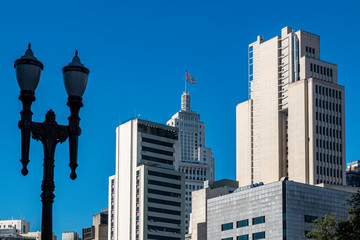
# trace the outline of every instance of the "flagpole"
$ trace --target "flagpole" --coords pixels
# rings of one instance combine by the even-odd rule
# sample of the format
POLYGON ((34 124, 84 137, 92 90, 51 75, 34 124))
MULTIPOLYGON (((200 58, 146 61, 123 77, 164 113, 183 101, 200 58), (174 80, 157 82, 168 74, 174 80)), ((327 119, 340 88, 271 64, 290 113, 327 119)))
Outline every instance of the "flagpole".
MULTIPOLYGON (((186 89, 187 90, 186 77, 186 73, 185 76, 185 93, 187 92, 186 89)), ((187 70, 184 72, 187 73, 187 70)))

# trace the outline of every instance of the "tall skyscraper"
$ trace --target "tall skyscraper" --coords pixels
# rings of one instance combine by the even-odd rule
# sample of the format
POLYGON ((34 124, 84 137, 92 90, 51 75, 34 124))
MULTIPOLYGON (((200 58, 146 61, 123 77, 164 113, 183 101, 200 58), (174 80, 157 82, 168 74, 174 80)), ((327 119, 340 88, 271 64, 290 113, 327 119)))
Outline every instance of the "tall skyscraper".
POLYGON ((119 126, 116 131, 117 138, 116 143, 116 173, 114 177, 110 177, 109 186, 110 191, 112 191, 109 195, 110 224, 109 240, 118 240, 122 239, 133 240, 160 240, 158 239, 184 240, 185 231, 184 224, 185 215, 184 202, 185 187, 184 182, 184 174, 175 170, 174 163, 178 157, 178 128, 139 119, 133 119, 119 126))
POLYGON ((167 125, 177 127, 179 130, 179 148, 180 156, 174 164, 178 171, 185 173, 185 215, 186 233, 188 233, 189 227, 191 208, 191 191, 196 190, 203 188, 203 182, 209 180, 207 181, 214 182, 214 160, 211 149, 205 147, 205 124, 200 121, 200 115, 190 109, 190 97, 189 93, 185 91, 181 97, 181 110, 174 115, 167 123, 167 125))
POLYGON ((249 100, 239 104, 236 109, 237 139, 237 179, 241 186, 262 182, 267 183, 278 181, 282 176, 288 176, 290 180, 310 184, 323 183, 345 185, 345 152, 344 87, 337 84, 337 66, 333 64, 320 60, 320 36, 300 30, 294 33, 290 27, 284 27, 280 35, 264 42, 262 35, 258 37, 256 42, 249 45, 249 100))

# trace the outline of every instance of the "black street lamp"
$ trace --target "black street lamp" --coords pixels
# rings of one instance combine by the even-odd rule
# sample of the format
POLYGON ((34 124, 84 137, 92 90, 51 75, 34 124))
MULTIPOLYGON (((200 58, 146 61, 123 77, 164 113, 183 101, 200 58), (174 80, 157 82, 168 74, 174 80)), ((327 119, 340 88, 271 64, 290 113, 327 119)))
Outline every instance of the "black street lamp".
POLYGON ((30 133, 33 138, 42 142, 44 150, 44 165, 43 179, 41 187, 42 191, 41 195, 42 207, 42 229, 41 240, 52 240, 52 205, 54 201, 54 190, 55 186, 54 181, 54 159, 55 149, 58 142, 62 143, 69 137, 70 166, 71 170, 70 178, 73 180, 77 177, 75 171, 77 167, 78 136, 81 134, 79 113, 80 108, 83 106, 82 97, 87 85, 89 71, 80 61, 77 50, 71 63, 62 68, 65 87, 69 96, 67 104, 70 108, 71 113, 68 126, 56 124, 54 111, 50 110, 46 113, 46 117, 44 123, 32 122, 31 104, 35 101, 35 90, 40 80, 41 71, 43 70, 43 64, 34 56, 29 43, 29 47, 23 56, 15 61, 14 65, 16 72, 17 80, 21 90, 19 99, 23 102, 23 109, 21 112, 21 119, 18 126, 21 130, 21 162, 23 166, 21 172, 24 176, 28 174, 27 166, 29 161, 30 133))

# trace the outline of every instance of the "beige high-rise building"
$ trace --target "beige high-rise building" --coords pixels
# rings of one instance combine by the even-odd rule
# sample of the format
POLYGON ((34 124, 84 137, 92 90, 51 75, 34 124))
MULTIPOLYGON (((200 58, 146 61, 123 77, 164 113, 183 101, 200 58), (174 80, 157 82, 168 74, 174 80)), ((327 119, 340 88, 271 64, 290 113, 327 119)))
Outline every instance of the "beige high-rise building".
POLYGON ((288 176, 290 180, 310 184, 326 183, 330 184, 345 185, 345 140, 344 87, 337 84, 337 66, 333 64, 320 60, 320 36, 300 30, 294 33, 290 27, 286 27, 281 30, 281 35, 265 41, 262 36, 258 37, 256 42, 249 45, 249 99, 239 104, 236 109, 237 169, 237 180, 240 186, 244 186, 261 182, 266 183, 277 181, 284 176, 288 176))
POLYGON ((185 232, 185 174, 175 170, 174 162, 176 162, 178 157, 178 128, 162 124, 139 119, 134 119, 120 125, 116 130, 116 172, 114 177, 110 177, 109 188, 111 192, 109 195, 109 203, 110 217, 108 239, 111 240, 184 240, 185 232))

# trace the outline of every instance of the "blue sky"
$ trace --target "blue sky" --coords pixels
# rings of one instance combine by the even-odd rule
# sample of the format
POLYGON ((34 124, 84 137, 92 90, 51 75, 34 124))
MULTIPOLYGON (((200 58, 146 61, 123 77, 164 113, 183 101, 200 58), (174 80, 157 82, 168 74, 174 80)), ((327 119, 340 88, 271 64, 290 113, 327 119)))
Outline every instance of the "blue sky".
POLYGON ((235 180, 235 108, 238 103, 247 100, 247 46, 262 34, 266 40, 280 34, 281 28, 289 26, 295 30, 302 29, 321 36, 321 60, 337 64, 339 84, 345 85, 346 115, 346 147, 347 161, 360 160, 359 145, 360 126, 357 121, 360 117, 358 93, 360 89, 358 60, 360 53, 357 41, 360 37, 359 26, 360 18, 358 13, 359 5, 356 1, 306 1, 257 1, 253 4, 249 1, 101 1, 62 1, 8 1, 0 3, 1 48, 0 61, 1 82, 3 89, 0 96, 2 135, 0 139, 0 180, 1 184, 0 219, 20 218, 30 221, 32 231, 40 230, 41 216, 40 187, 42 178, 42 166, 43 152, 41 143, 31 140, 29 174, 25 177, 20 174, 20 131, 17 126, 20 117, 21 105, 13 64, 16 59, 23 55, 30 41, 35 55, 45 65, 36 93, 37 100, 33 103, 34 121, 43 121, 46 113, 50 108, 54 110, 59 124, 66 124, 70 109, 66 106, 67 95, 63 85, 61 68, 70 62, 76 49, 83 63, 90 69, 89 84, 84 96, 84 106, 80 111, 82 134, 79 140, 78 178, 73 182, 69 177, 68 141, 58 146, 55 157, 55 176, 54 231, 60 237, 63 231, 73 230, 79 232, 92 224, 92 215, 107 207, 108 177, 115 172, 115 128, 120 122, 138 115, 148 120, 164 123, 180 109, 180 97, 184 87, 184 74, 185 68, 199 83, 188 87, 192 100, 192 109, 198 112, 206 125, 206 146, 213 148, 216 164, 215 179, 229 178, 235 180))

